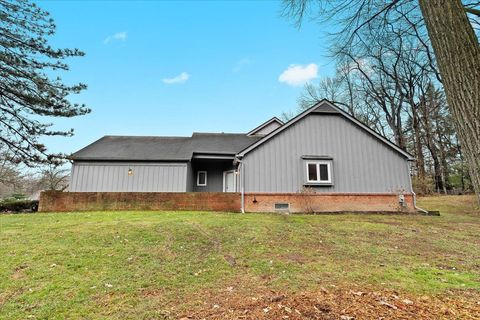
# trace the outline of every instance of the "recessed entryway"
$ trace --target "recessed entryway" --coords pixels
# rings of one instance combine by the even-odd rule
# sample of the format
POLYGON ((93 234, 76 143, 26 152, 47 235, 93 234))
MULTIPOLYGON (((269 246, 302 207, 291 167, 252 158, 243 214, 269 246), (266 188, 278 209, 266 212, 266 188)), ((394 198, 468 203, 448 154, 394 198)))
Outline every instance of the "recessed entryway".
POLYGON ((224 171, 223 176, 223 192, 236 192, 236 179, 235 170, 230 170, 228 171, 224 171))

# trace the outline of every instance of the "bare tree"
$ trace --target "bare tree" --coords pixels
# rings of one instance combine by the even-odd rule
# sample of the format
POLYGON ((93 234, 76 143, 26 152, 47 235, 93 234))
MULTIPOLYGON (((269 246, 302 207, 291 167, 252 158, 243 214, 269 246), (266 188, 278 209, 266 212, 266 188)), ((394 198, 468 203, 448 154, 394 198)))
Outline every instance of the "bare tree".
POLYGON ((54 165, 48 165, 45 169, 41 170, 40 175, 38 182, 38 188, 45 190, 64 190, 68 187, 69 181, 69 170, 66 169, 60 166, 54 165))
MULTIPOLYGON (((460 0, 445 1, 435 0, 401 0, 381 1, 369 0, 353 1, 307 0, 284 0, 284 13, 294 19, 299 26, 306 15, 323 21, 334 20, 342 27, 336 35, 334 54, 349 55, 353 60, 358 61, 358 49, 363 50, 371 45, 372 41, 378 39, 382 41, 390 38, 394 42, 406 37, 415 37, 419 44, 417 50, 425 54, 428 64, 423 64, 422 68, 428 68, 434 73, 438 82, 443 84, 462 147, 468 163, 473 185, 480 201, 480 51, 478 39, 466 13, 480 16, 479 4, 470 2, 462 4, 460 0)), ((401 119, 390 113, 388 122, 390 126, 396 126, 401 119)), ((392 104, 396 98, 387 92, 386 99, 392 104)), ((400 133, 396 133, 396 140, 400 138, 400 133)), ((404 94, 397 99, 405 99, 404 94)), ((376 101, 375 93, 372 101, 376 101)))

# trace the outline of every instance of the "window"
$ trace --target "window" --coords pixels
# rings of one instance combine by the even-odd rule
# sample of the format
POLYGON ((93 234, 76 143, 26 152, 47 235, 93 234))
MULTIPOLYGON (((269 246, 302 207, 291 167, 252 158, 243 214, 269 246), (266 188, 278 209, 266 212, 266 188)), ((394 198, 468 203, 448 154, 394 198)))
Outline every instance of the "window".
POLYGON ((307 179, 307 183, 324 183, 329 184, 332 182, 331 177, 331 161, 306 161, 307 179))
POLYGON ((275 210, 288 210, 289 208, 289 203, 275 203, 275 210))
POLYGON ((197 171, 197 186, 207 186, 207 171, 197 171))

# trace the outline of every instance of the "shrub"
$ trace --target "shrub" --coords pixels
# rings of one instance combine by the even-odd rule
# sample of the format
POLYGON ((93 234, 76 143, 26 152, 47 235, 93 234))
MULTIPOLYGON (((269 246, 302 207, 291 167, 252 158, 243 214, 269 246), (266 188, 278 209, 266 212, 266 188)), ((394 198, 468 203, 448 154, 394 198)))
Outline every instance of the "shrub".
POLYGON ((314 188, 306 186, 303 186, 300 191, 300 194, 305 195, 304 197, 301 197, 301 201, 302 211, 305 213, 314 213, 315 211, 313 205, 312 198, 308 196, 316 194, 316 192, 314 188))
POLYGON ((12 194, 9 198, 12 198, 16 200, 26 200, 26 195, 21 193, 16 193, 12 194))
POLYGON ((412 178, 412 182, 413 188, 416 194, 421 195, 429 195, 434 193, 435 191, 433 178, 429 176, 426 176, 422 178, 417 176, 413 176, 412 178))
POLYGON ((38 205, 39 201, 37 200, 21 200, 11 199, 12 198, 0 201, 0 212, 36 212, 38 209, 38 205))

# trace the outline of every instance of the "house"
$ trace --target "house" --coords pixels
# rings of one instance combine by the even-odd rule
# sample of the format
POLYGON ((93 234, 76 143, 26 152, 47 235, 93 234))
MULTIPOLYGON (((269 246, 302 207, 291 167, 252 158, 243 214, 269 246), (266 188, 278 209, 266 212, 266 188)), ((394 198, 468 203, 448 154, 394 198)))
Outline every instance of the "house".
MULTIPOLYGON (((166 193, 234 193, 242 211, 288 211, 292 212, 309 211, 414 211, 414 194, 412 189, 410 171, 411 155, 328 101, 324 100, 285 123, 276 118, 271 119, 247 133, 240 134, 222 133, 195 133, 190 137, 159 137, 105 136, 70 156, 73 161, 70 193, 160 193, 164 198, 166 193)), ((198 201, 208 201, 199 196, 198 201)))

